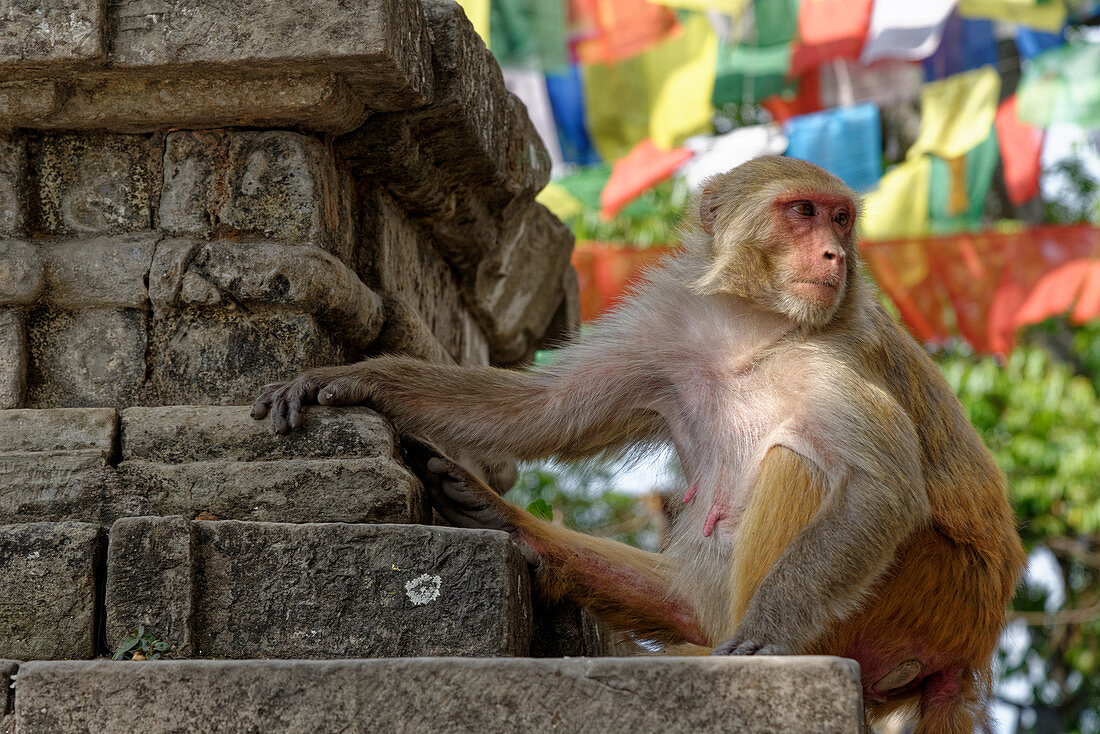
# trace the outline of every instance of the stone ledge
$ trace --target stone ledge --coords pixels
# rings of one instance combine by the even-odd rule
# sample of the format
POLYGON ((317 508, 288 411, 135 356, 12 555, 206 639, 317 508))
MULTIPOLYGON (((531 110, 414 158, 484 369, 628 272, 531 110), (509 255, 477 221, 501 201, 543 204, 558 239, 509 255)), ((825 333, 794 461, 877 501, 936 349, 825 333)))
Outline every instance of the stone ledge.
POLYGON ((418 655, 505 656, 527 654, 532 624, 529 574, 525 563, 504 532, 407 525, 301 524, 188 521, 178 518, 145 517, 120 519, 110 530, 107 602, 108 644, 112 645, 140 622, 178 647, 202 658, 313 658, 418 655))
POLYGON ((855 734, 861 731, 863 716, 858 664, 846 659, 822 657, 703 658, 569 659, 405 659, 316 662, 303 661, 35 662, 20 666, 15 699, 16 728, 22 734, 131 730, 138 711, 166 711, 172 715, 142 717, 141 729, 150 733, 263 731, 296 732, 341 731, 464 732, 566 732, 599 731, 665 734, 695 734, 701 731, 855 734))
MULTIPOLYGON (((264 77, 277 68, 293 74, 345 72, 375 108, 383 110, 405 109, 427 103, 431 93, 430 37, 421 6, 416 0, 366 0, 354 3, 322 0, 303 6, 281 6, 260 0, 175 0, 169 4, 152 0, 65 0, 48 0, 9 12, 0 31, 0 73, 9 79, 39 81, 59 92, 53 80, 68 82, 77 74, 117 79, 124 87, 128 79, 185 77, 247 72, 264 77)), ((96 104, 85 95, 84 103, 103 110, 119 95, 108 94, 96 104)))
POLYGON ((309 408, 309 427, 285 437, 273 435, 268 421, 252 421, 247 407, 175 406, 160 408, 131 408, 122 413, 121 426, 115 409, 21 409, 0 411, 0 523, 78 521, 108 524, 121 517, 158 514, 194 516, 205 513, 221 519, 287 522, 407 523, 427 520, 422 485, 397 458, 393 429, 385 419, 366 408, 309 408))

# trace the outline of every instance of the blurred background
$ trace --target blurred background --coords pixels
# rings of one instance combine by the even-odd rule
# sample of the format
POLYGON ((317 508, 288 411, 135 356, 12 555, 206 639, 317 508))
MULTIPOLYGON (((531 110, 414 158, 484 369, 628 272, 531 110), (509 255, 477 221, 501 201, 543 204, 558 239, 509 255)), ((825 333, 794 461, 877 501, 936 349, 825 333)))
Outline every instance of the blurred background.
MULTIPOLYGON (((861 237, 865 261, 886 305, 932 353, 1006 475, 1030 561, 1002 646, 996 707, 999 732, 1100 733, 1100 277, 1100 2, 1042 0, 459 0, 502 67, 508 87, 524 101, 554 161, 554 179, 538 197, 576 233, 582 316, 588 322, 612 307, 642 268, 676 246, 678 219, 704 178, 766 152, 804 158, 832 171, 866 198, 861 237)), ((661 545, 664 500, 682 493, 673 455, 659 452, 611 466, 572 467, 549 463, 526 467, 510 498, 559 523, 655 549, 661 545)))

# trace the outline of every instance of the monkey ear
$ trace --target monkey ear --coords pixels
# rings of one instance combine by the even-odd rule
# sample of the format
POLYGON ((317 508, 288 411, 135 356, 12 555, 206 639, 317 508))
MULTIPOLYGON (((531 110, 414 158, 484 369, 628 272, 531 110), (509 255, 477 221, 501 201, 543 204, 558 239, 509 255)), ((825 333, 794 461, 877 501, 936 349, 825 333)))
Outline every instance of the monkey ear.
POLYGON ((698 214, 701 225, 706 233, 713 236, 715 227, 720 200, 717 191, 717 186, 709 181, 704 187, 698 198, 698 214))

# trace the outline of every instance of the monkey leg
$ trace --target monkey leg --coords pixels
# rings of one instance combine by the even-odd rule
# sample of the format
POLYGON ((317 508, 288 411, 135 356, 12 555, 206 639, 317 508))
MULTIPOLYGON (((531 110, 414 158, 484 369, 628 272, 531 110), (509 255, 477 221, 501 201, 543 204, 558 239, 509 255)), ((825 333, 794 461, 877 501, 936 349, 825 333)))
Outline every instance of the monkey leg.
POLYGON ((592 537, 545 522, 504 501, 475 476, 420 439, 404 439, 403 446, 408 463, 423 480, 435 509, 447 520, 461 527, 478 527, 508 531, 530 562, 538 564, 538 583, 549 599, 568 598, 586 607, 613 626, 662 643, 687 642, 705 646, 706 640, 690 601, 671 592, 672 578, 679 571, 679 563, 671 557, 647 552, 617 542, 592 537))

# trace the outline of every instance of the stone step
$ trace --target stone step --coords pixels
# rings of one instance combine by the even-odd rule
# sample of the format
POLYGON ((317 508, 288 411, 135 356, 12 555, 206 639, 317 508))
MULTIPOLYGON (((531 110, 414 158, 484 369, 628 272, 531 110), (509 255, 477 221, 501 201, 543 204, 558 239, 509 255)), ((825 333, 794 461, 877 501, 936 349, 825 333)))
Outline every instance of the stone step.
POLYGON ((529 568, 505 533, 415 525, 297 524, 188 520, 178 517, 123 518, 105 532, 99 524, 70 522, 0 525, 0 659, 89 659, 113 649, 139 625, 171 645, 175 656, 214 658, 336 658, 422 655, 471 656, 521 656, 604 655, 610 652, 615 639, 590 614, 568 602, 549 604, 532 595, 529 568))
POLYGON ((62 409, 20 409, 0 411, 0 523, 79 521, 108 525, 119 517, 178 514, 191 518, 204 513, 215 518, 278 522, 411 523, 427 520, 422 484, 399 461, 392 426, 378 414, 365 408, 309 409, 306 428, 284 436, 273 435, 269 421, 253 421, 246 406, 173 406, 157 408, 131 408, 118 413, 112 408, 62 409))
POLYGON ((111 527, 107 563, 106 618, 108 646, 112 647, 139 624, 190 656, 220 658, 333 658, 414 655, 509 656, 528 654, 532 627, 530 581, 526 564, 506 533, 413 525, 300 524, 190 521, 179 518, 124 518, 111 527))
POLYGON ((479 659, 458 658, 319 661, 32 662, 19 666, 14 703, 15 734, 56 734, 139 730, 152 734, 175 732, 299 732, 354 731, 418 733, 477 732, 617 732, 674 734, 680 732, 793 732, 851 734, 861 731, 863 712, 858 665, 852 660, 827 657, 479 659))

